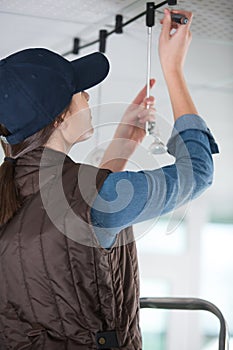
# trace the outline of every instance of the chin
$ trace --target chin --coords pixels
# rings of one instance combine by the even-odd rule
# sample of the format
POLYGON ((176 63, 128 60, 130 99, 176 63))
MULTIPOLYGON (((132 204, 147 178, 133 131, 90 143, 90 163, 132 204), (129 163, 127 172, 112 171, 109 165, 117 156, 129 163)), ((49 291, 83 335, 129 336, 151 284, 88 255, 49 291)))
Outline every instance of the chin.
POLYGON ((85 141, 89 139, 93 136, 94 130, 94 128, 89 129, 85 134, 84 134, 80 137, 79 138, 75 143, 81 142, 85 141))

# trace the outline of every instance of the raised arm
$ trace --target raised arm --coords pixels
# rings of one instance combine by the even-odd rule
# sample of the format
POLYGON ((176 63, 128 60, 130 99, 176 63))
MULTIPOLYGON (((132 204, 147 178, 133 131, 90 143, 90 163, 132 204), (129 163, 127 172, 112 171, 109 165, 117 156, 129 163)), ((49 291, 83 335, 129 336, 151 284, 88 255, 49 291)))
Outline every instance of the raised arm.
POLYGON ((168 89, 173 110, 174 120, 185 114, 197 114, 197 110, 194 104, 186 84, 184 76, 183 68, 186 56, 191 40, 191 34, 190 29, 192 18, 192 13, 185 11, 178 11, 183 14, 189 19, 188 24, 184 25, 171 23, 171 16, 169 10, 165 8, 164 14, 164 18, 162 22, 162 28, 159 43, 159 52, 160 60, 166 82, 168 89))

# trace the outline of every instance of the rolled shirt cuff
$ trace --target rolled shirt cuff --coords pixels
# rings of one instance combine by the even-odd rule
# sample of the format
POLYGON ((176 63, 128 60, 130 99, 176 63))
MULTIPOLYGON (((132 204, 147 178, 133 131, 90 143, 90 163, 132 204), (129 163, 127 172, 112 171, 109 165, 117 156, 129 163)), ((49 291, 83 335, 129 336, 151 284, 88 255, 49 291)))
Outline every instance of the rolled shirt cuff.
POLYGON ((185 114, 177 119, 174 125, 171 136, 169 140, 167 145, 168 149, 168 152, 173 155, 174 155, 175 146, 175 142, 178 135, 181 135, 183 131, 190 130, 198 130, 204 132, 208 137, 211 153, 214 154, 219 153, 219 149, 217 144, 210 130, 207 126, 205 122, 200 116, 193 114, 185 114))

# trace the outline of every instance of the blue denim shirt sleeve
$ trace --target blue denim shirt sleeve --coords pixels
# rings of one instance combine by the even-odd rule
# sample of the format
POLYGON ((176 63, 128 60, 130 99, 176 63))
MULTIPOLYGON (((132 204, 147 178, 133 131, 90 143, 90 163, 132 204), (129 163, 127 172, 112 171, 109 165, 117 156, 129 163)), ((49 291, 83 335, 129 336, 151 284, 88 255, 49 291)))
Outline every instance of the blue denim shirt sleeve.
POLYGON ((127 171, 112 173, 108 176, 100 190, 91 210, 92 223, 99 242, 102 247, 109 248, 113 244, 120 230, 133 224, 151 219, 167 213, 191 200, 199 195, 212 184, 213 176, 213 166, 212 153, 218 153, 218 147, 213 136, 202 118, 196 115, 183 115, 176 121, 170 138, 168 142, 168 152, 174 156, 176 160, 174 164, 153 170, 145 170, 137 172, 127 171))
POLYGON ((201 131, 206 134, 207 134, 210 148, 212 154, 219 153, 218 145, 217 145, 215 140, 210 130, 207 126, 204 120, 199 116, 198 115, 186 114, 177 119, 174 125, 174 127, 170 138, 168 142, 168 149, 170 145, 170 150, 171 152, 173 142, 175 137, 180 133, 187 130, 196 130, 201 131))

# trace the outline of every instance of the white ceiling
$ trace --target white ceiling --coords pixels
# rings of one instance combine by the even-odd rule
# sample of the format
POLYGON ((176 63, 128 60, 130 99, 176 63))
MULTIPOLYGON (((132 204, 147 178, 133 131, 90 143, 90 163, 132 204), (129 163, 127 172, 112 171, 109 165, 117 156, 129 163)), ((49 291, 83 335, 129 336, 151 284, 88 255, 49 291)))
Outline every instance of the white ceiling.
MULTIPOLYGON (((185 67, 188 84, 200 112, 205 118, 220 144, 221 154, 215 158, 216 169, 214 186, 207 192, 211 202, 210 212, 217 216, 233 216, 233 188, 232 184, 233 168, 230 164, 232 159, 233 145, 232 139, 233 127, 232 117, 233 103, 232 95, 233 89, 233 0, 179 0, 179 7, 192 11, 194 15, 192 26, 193 39, 185 67)), ((73 37, 80 37, 82 45, 97 38, 100 29, 112 30, 114 26, 114 19, 116 14, 122 14, 125 21, 144 11, 146 6, 146 1, 118 0, 114 1, 109 0, 0 0, 0 57, 2 58, 15 51, 30 47, 46 47, 63 54, 72 49, 73 37)), ((146 61, 146 36, 145 17, 142 18, 124 28, 123 36, 114 34, 107 39, 107 49, 106 53, 111 62, 111 74, 102 87, 102 103, 130 101, 145 81, 146 61)), ((154 31, 154 44, 152 73, 157 79, 157 85, 153 92, 156 96, 157 107, 168 120, 172 117, 168 98, 157 55, 157 43, 160 27, 159 21, 161 14, 157 13, 157 19, 154 31)), ((91 96, 92 105, 98 103, 98 90, 93 89, 91 96)), ((80 52, 81 55, 99 49, 97 44, 80 52)), ((81 146, 82 152, 86 152, 89 143, 81 146)), ((69 59, 75 58, 70 54, 69 59)), ((106 121, 103 115, 102 122, 106 121)))
MULTIPOLYGON (((46 31, 49 25, 53 31, 57 34, 57 43, 64 40, 64 34, 69 42, 69 48, 72 49, 72 38, 76 36, 80 37, 84 42, 90 37, 93 39, 97 38, 99 29, 104 29, 111 30, 114 26, 114 19, 116 14, 122 14, 125 21, 137 14, 143 12, 146 7, 146 1, 140 0, 89 0, 85 1, 81 0, 39 0, 0 0, 1 27, 7 26, 7 33, 18 38, 18 32, 22 35, 22 26, 25 22, 24 29, 27 25, 27 29, 21 37, 21 42, 30 37, 30 35, 36 39, 36 34, 33 27, 37 27, 38 23, 44 23, 46 31)), ((194 35, 204 39, 219 41, 226 43, 233 43, 233 0, 180 0, 175 8, 183 8, 194 12, 194 19, 192 27, 192 31, 194 35)), ((144 25, 145 17, 137 20, 137 31, 144 31, 144 25)), ((11 46, 12 43, 8 39, 4 41, 4 46, 11 46)), ((162 16, 157 13, 158 19, 162 16)), ((40 29, 43 34, 43 28, 40 29)), ((159 9, 164 9, 164 6, 159 9)), ((2 48, 4 54, 5 50, 2 48)))

